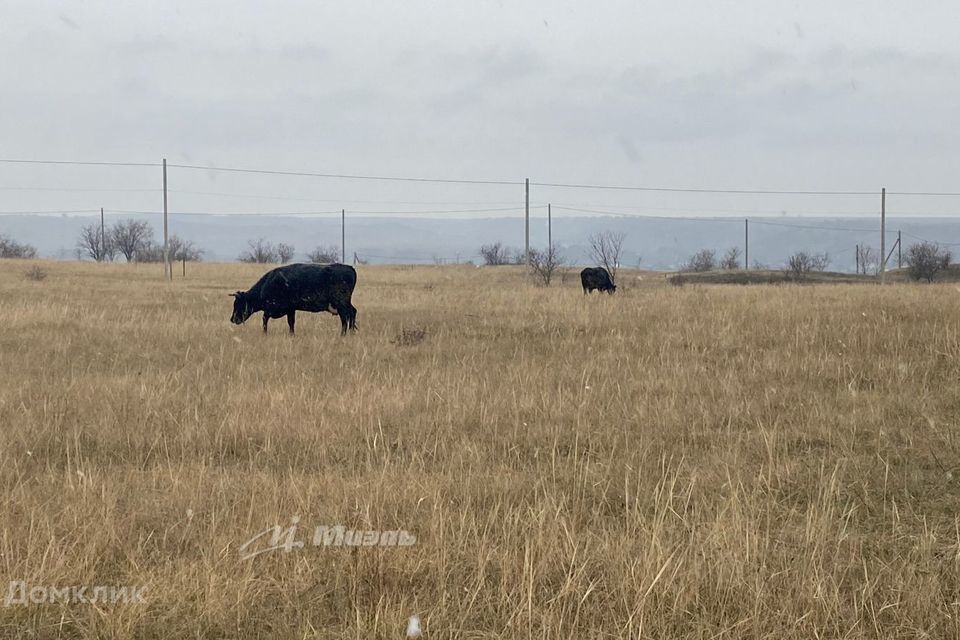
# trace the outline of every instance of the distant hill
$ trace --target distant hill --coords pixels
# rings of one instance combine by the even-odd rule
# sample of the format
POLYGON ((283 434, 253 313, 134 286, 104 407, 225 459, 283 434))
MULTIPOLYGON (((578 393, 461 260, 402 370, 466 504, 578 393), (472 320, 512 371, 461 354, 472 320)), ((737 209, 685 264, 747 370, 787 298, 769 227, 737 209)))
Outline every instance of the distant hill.
MULTIPOLYGON (((349 262, 354 254, 371 263, 479 262, 479 246, 499 241, 515 249, 523 248, 525 223, 519 218, 438 219, 391 217, 347 217, 347 254, 349 262)), ((623 264, 653 269, 675 269, 696 251, 705 248, 717 250, 718 257, 731 246, 744 247, 743 219, 724 218, 682 219, 622 217, 555 217, 553 221, 553 238, 566 260, 577 265, 589 263, 588 237, 599 230, 626 234, 623 264)), ((204 215, 170 214, 170 231, 194 242, 205 250, 205 259, 216 261, 234 261, 251 239, 260 238, 292 244, 297 250, 297 259, 304 259, 306 252, 320 245, 340 245, 340 218, 317 218, 290 216, 204 215)), ((854 270, 854 246, 862 242, 879 250, 879 219, 800 217, 751 218, 750 225, 750 262, 778 268, 789 254, 799 250, 828 253, 831 257, 830 269, 841 272, 854 270)), ((76 239, 82 226, 99 220, 97 216, 8 215, 0 217, 0 233, 36 246, 43 257, 74 259, 76 239)), ((889 218, 887 248, 892 247, 898 229, 911 236, 904 236, 905 247, 919 238, 960 244, 960 218, 889 218)), ((548 238, 545 218, 531 219, 531 246, 544 247, 548 238)), ((156 215, 107 215, 107 226, 119 218, 148 219, 160 238, 161 222, 156 215)))

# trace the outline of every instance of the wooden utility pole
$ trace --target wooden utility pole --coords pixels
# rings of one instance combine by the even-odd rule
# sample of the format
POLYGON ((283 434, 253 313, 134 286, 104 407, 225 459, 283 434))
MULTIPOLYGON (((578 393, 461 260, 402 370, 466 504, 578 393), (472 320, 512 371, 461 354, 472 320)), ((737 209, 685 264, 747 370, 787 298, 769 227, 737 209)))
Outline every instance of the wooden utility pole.
POLYGON ((530 212, 529 199, 529 178, 525 178, 525 260, 527 265, 529 266, 531 261, 530 258, 529 223, 529 216, 530 212))
POLYGON ((855 256, 856 264, 855 273, 858 274, 860 273, 860 260, 859 262, 860 254, 860 249, 858 243, 855 247, 855 256))
POLYGON ((101 215, 101 228, 100 249, 101 259, 106 257, 105 229, 104 216, 104 209, 101 207, 100 211, 101 215))
POLYGON ((886 209, 885 205, 886 197, 885 199, 886 191, 883 187, 881 194, 881 241, 880 256, 881 260, 880 269, 880 279, 882 284, 885 280, 886 264, 885 237, 885 217, 886 209))
POLYGON ((548 204, 548 256, 552 259, 552 204, 548 204))
POLYGON ((168 224, 168 201, 167 178, 167 161, 164 157, 162 165, 163 177, 163 224, 164 244, 163 248, 164 256, 164 275, 165 279, 172 280, 172 266, 170 262, 169 249, 168 224))
POLYGON ((745 223, 744 230, 744 241, 745 245, 744 254, 744 270, 749 270, 749 220, 745 218, 744 223, 745 223))
POLYGON ((342 263, 346 265, 345 252, 345 209, 342 209, 341 216, 341 247, 342 263))
POLYGON ((898 269, 902 267, 902 251, 901 236, 901 232, 899 229, 898 232, 897 246, 898 254, 898 269))

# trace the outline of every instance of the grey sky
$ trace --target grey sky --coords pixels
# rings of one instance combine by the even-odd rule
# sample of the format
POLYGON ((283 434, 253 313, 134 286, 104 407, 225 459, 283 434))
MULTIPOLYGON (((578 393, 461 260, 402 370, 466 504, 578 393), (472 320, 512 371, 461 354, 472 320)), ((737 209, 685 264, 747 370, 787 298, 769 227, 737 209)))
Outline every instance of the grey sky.
MULTIPOLYGON (((387 175, 730 188, 960 190, 956 173, 960 144, 960 45, 956 36, 960 7, 956 2, 749 1, 727 2, 315 2, 130 2, 30 0, 6 3, 0 25, 0 138, 3 157, 180 162, 192 164, 387 175)), ((522 189, 342 181, 268 176, 239 176, 172 170, 172 209, 210 211, 422 210, 522 203, 522 189), (300 198, 287 200, 189 194, 180 190, 300 198)), ((156 192, 28 191, 23 187, 156 189, 160 178, 156 170, 0 165, 0 211, 68 208, 157 209, 156 192)), ((870 213, 879 199, 660 194, 539 189, 532 199, 599 208, 628 207, 666 215, 736 213, 870 213)), ((960 199, 898 198, 890 206, 900 213, 958 213, 960 199)))

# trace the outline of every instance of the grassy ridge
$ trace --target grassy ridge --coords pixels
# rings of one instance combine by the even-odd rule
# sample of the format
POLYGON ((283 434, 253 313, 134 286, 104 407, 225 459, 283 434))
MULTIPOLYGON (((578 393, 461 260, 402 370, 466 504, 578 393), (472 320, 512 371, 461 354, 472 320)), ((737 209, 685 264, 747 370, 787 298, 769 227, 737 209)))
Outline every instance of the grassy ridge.
POLYGON ((146 585, 144 604, 38 604, 0 608, 0 637, 399 638, 410 614, 422 616, 427 638, 697 637, 780 638, 958 635, 958 520, 960 323, 955 286, 854 285, 670 288, 663 278, 625 274, 617 295, 584 297, 575 278, 551 289, 533 287, 513 268, 431 267, 361 267, 355 300, 361 334, 340 339, 337 319, 303 313, 293 339, 280 321, 263 337, 256 319, 239 328, 229 325, 230 292, 251 285, 263 269, 244 265, 196 265, 170 285, 159 281, 156 266, 49 264, 44 282, 24 280, 25 262, 0 264, 0 425, 0 585, 146 585), (404 548, 305 548, 240 560, 239 545, 274 524, 286 527, 299 515, 303 541, 317 524, 416 532, 418 544, 404 548), (396 339, 406 329, 425 329, 425 340, 410 345, 396 339))

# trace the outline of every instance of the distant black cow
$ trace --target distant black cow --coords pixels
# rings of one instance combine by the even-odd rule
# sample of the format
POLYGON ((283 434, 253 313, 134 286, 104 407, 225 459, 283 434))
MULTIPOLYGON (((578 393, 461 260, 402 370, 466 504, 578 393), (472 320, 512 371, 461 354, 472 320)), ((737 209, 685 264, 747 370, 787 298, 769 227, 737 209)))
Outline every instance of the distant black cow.
POLYGON ((594 290, 605 291, 611 294, 616 290, 616 285, 614 285, 608 271, 602 267, 588 268, 582 270, 580 275, 584 294, 590 293, 594 290))
POLYGON ((356 270, 351 266, 339 264, 326 265, 308 264, 293 264, 276 268, 267 273, 247 291, 238 291, 232 295, 235 299, 231 322, 238 325, 244 323, 254 312, 263 311, 263 331, 267 332, 268 319, 287 317, 290 333, 294 333, 296 311, 322 312, 327 311, 340 317, 342 326, 341 335, 345 335, 348 328, 356 330, 357 309, 350 302, 357 280, 356 270))

